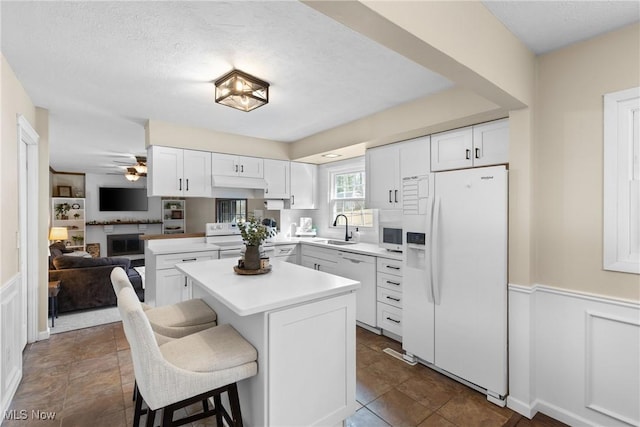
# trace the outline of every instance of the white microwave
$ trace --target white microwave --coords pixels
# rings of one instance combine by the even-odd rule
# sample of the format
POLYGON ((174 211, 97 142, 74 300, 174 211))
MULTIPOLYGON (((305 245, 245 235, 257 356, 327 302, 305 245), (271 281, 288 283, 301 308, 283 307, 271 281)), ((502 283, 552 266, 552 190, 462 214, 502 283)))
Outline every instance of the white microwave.
POLYGON ((402 251, 404 242, 403 235, 403 230, 401 225, 396 223, 380 223, 379 230, 379 247, 392 251, 402 251))

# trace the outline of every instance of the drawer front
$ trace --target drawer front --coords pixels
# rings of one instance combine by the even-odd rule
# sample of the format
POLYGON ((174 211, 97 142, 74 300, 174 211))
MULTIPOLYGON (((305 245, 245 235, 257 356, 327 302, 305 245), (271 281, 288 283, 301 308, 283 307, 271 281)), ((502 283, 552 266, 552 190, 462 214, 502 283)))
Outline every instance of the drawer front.
POLYGON ((274 250, 272 254, 272 256, 277 257, 283 257, 292 255, 296 256, 296 251, 297 245, 293 244, 293 245, 289 244, 287 245, 278 245, 274 246, 274 250))
POLYGON ((397 335, 402 336, 402 310, 396 307, 390 306, 390 305, 378 302, 377 305, 377 312, 378 316, 377 323, 377 327, 388 331, 397 335))
POLYGON ((388 289, 398 292, 402 292, 402 284, 403 278, 400 276, 392 275, 387 273, 379 272, 377 274, 377 286, 388 289))
POLYGON ((164 269, 173 268, 177 263, 209 260, 218 259, 218 251, 206 251, 202 252, 190 252, 174 254, 158 255, 156 258, 157 269, 164 269))
POLYGON ((338 258, 338 250, 323 248, 315 247, 317 246, 302 245, 302 249, 301 252, 302 256, 309 256, 333 262, 337 262, 338 258))
POLYGON ((388 304, 401 309, 402 307, 402 293, 381 287, 377 287, 377 301, 388 304))
POLYGON ((377 271, 380 272, 389 274, 397 276, 402 276, 402 260, 397 260, 389 259, 378 257, 377 262, 377 271))

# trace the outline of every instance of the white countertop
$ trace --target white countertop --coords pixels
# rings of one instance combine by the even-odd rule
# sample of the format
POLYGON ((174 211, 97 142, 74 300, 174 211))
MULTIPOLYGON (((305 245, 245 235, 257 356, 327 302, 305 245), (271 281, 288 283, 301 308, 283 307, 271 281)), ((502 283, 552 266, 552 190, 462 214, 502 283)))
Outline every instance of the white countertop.
POLYGON ((272 269, 270 273, 259 275, 239 275, 234 272, 233 266, 237 264, 237 259, 222 259, 207 261, 175 264, 177 269, 195 281, 197 285, 201 286, 215 298, 237 314, 243 316, 279 309, 296 304, 308 302, 330 296, 353 291, 360 287, 360 282, 304 267, 290 263, 275 260, 271 261, 272 269))
MULTIPOLYGON (((371 243, 357 243, 345 245, 338 245, 327 243, 331 239, 318 237, 310 238, 299 238, 276 238, 269 241, 275 245, 297 244, 300 243, 314 246, 323 247, 349 252, 386 258, 389 259, 402 260, 402 253, 389 251, 371 243)), ((217 245, 205 243, 204 238, 192 238, 190 239, 175 239, 151 240, 147 243, 147 250, 154 255, 161 255, 174 253, 207 251, 220 249, 217 245)))

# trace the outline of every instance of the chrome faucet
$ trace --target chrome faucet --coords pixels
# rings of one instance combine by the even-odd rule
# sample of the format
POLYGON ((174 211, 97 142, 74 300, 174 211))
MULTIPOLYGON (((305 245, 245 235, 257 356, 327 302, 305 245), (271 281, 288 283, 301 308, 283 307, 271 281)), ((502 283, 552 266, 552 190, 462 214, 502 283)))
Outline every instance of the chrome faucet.
POLYGON ((335 219, 333 223, 333 226, 337 226, 337 222, 338 218, 342 216, 343 217, 345 218, 345 241, 349 241, 351 238, 348 231, 348 218, 343 214, 338 214, 335 219))

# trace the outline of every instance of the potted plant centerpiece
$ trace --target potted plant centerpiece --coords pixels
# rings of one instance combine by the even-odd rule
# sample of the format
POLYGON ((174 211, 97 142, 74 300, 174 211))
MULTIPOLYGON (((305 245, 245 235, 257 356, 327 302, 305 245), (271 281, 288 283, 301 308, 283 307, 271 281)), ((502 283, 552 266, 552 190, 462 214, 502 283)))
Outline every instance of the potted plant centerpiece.
POLYGON ((266 226, 262 225, 260 220, 252 217, 247 221, 243 222, 238 225, 240 229, 242 238, 245 244, 246 248, 244 256, 244 268, 248 270, 256 270, 260 269, 260 246, 266 239, 275 235, 275 232, 268 230, 266 226))

